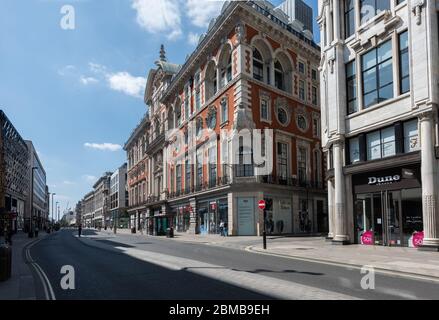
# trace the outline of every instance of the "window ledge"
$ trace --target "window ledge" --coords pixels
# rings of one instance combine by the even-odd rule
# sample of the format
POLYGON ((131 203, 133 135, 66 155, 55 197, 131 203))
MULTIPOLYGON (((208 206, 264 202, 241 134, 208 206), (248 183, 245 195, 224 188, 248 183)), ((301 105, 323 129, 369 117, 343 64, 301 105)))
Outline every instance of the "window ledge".
POLYGON ((345 117, 346 121, 356 117, 375 110, 388 105, 392 104, 410 97, 411 93, 409 92, 394 98, 390 99, 382 102, 378 104, 372 106, 365 109, 360 110, 354 113, 350 114, 345 117))
POLYGON ((266 123, 271 125, 273 121, 271 120, 260 118, 260 122, 266 123))

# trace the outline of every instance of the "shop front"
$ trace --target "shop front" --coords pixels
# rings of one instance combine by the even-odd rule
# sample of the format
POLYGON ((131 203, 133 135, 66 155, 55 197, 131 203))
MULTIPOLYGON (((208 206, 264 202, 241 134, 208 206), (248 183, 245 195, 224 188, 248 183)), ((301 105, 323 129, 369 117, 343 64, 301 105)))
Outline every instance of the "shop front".
POLYGON ((197 206, 197 215, 199 230, 201 234, 221 234, 221 224, 223 224, 227 230, 228 223, 228 201, 226 197, 222 199, 215 199, 207 201, 200 202, 197 206))
POLYGON ((293 217, 292 202, 292 198, 282 198, 269 196, 267 195, 264 199, 266 203, 266 211, 267 215, 266 228, 268 234, 274 234, 278 235, 285 234, 291 234, 294 232, 293 225, 293 217))
POLYGON ((422 198, 422 191, 420 169, 420 165, 412 165, 356 175, 352 175, 352 180, 354 195, 354 225, 355 240, 356 244, 411 247, 418 247, 422 245, 423 233, 422 198))
POLYGON ((192 208, 188 205, 186 206, 181 206, 176 209, 176 213, 174 215, 173 225, 175 229, 176 232, 179 232, 183 233, 188 231, 190 227, 190 220, 191 212, 192 208))

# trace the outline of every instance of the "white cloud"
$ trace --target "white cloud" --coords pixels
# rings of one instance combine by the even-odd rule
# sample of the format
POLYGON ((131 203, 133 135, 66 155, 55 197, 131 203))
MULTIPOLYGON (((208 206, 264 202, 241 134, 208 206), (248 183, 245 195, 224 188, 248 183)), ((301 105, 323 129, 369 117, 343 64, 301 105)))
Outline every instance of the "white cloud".
POLYGON ((172 40, 177 38, 182 34, 181 23, 180 1, 170 0, 150 1, 152 0, 132 0, 132 8, 137 11, 136 21, 142 28, 151 33, 166 33, 168 38, 172 40))
POLYGON ((193 46, 196 46, 197 45, 199 41, 200 35, 192 32, 191 31, 188 35, 188 39, 187 39, 189 44, 193 46))
POLYGON ((98 178, 96 176, 90 175, 83 175, 83 179, 87 181, 88 182, 93 183, 91 182, 96 182, 98 178))
POLYGON ((68 185, 75 185, 75 183, 71 181, 67 180, 63 181, 63 184, 68 185))
POLYGON ((221 9, 224 4, 224 1, 201 0, 187 0, 186 5, 186 13, 189 19, 191 20, 192 24, 198 27, 203 28, 207 27, 212 18, 216 18, 220 13, 221 9))
POLYGON ((99 82, 99 79, 104 79, 107 83, 108 87, 113 90, 124 93, 130 96, 137 98, 142 98, 146 84, 146 78, 133 76, 129 72, 123 71, 115 73, 110 71, 106 66, 94 63, 89 63, 89 69, 97 78, 93 77, 89 77, 84 79, 81 78, 81 82, 85 85, 90 83, 99 82))
POLYGON ((61 76, 68 76, 74 74, 76 70, 76 67, 72 65, 66 65, 58 70, 58 74, 61 76))
POLYGON ((84 147, 97 150, 104 151, 109 151, 114 152, 118 151, 122 149, 122 146, 118 144, 108 143, 100 143, 102 144, 96 143, 86 143, 85 142, 84 147))
POLYGON ((81 76, 80 78, 80 82, 84 85, 92 84, 100 82, 99 81, 99 80, 93 77, 89 77, 81 76))
POLYGON ((141 98, 146 84, 146 79, 142 77, 135 77, 127 72, 121 72, 114 74, 108 74, 107 77, 108 82, 111 89, 122 92, 126 94, 134 97, 141 98))

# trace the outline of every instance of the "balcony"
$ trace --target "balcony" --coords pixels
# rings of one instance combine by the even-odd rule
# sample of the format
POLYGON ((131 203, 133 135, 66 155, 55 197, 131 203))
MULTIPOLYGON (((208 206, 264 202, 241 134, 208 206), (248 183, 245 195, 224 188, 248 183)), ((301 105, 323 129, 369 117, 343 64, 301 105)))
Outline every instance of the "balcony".
POLYGON ((305 180, 294 178, 289 178, 280 176, 270 175, 267 175, 263 176, 258 176, 256 180, 260 183, 278 185, 311 189, 323 189, 323 183, 321 182, 310 180, 305 180))
POLYGON ((198 192, 205 191, 212 189, 230 184, 230 180, 229 177, 225 176, 226 177, 219 177, 215 180, 198 184, 192 187, 189 187, 169 193, 169 197, 170 199, 177 198, 181 196, 193 194, 198 192))

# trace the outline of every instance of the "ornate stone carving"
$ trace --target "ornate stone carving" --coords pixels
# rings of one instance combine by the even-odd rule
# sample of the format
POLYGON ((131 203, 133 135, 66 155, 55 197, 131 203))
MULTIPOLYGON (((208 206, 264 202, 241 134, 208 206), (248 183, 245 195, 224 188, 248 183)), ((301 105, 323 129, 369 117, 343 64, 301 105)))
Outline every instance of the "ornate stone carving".
POLYGON ((246 35, 245 34, 245 26, 241 23, 240 23, 235 27, 236 37, 236 41, 235 45, 238 45, 245 42, 246 35))
POLYGON ((412 5, 412 11, 416 18, 416 23, 417 25, 421 25, 422 21, 422 10, 425 4, 425 0, 413 0, 412 5))

